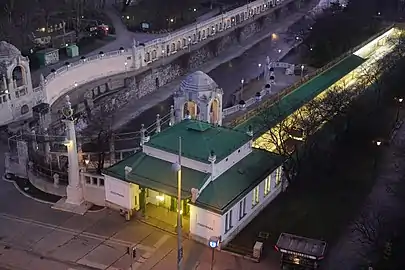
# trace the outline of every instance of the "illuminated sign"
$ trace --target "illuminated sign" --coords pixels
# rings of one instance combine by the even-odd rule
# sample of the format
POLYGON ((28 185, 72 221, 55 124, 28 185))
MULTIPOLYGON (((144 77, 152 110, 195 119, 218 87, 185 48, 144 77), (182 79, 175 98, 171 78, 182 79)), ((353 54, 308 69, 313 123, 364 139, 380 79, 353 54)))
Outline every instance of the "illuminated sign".
POLYGON ((288 254, 290 254, 298 256, 305 258, 312 259, 312 260, 316 260, 318 259, 314 256, 309 255, 297 252, 295 252, 283 249, 280 249, 280 252, 288 254))

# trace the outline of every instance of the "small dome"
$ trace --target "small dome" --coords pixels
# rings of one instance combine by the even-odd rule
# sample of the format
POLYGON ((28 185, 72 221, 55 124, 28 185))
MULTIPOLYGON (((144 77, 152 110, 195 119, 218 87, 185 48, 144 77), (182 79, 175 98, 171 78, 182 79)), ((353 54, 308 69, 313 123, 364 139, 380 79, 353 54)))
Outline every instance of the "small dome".
POLYGON ((0 59, 8 59, 21 55, 21 52, 13 45, 5 41, 1 41, 0 44, 0 59))
POLYGON ((218 88, 218 86, 216 82, 210 77, 208 75, 201 71, 197 71, 189 75, 181 82, 180 86, 180 90, 185 91, 193 91, 197 92, 206 91, 212 91, 218 88))

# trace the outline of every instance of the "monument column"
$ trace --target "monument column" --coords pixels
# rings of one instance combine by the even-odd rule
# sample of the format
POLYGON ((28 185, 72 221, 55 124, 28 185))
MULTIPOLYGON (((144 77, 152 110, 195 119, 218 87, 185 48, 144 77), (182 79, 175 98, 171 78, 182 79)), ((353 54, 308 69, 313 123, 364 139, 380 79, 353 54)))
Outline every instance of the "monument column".
POLYGON ((68 177, 67 196, 66 203, 75 205, 79 205, 84 202, 83 191, 82 186, 80 181, 79 164, 77 149, 77 145, 75 127, 73 117, 73 110, 72 110, 69 96, 66 96, 66 106, 63 110, 64 120, 66 126, 67 132, 67 139, 66 143, 68 155, 68 177))

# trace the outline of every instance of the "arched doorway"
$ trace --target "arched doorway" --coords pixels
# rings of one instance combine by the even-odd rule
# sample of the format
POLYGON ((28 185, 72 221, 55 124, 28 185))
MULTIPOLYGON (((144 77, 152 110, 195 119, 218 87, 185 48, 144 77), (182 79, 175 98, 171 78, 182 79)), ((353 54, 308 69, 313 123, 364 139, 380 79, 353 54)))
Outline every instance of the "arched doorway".
POLYGON ((24 70, 21 66, 16 66, 13 70, 12 75, 13 81, 14 79, 16 83, 16 87, 19 87, 25 85, 25 81, 24 70))
POLYGON ((196 119, 199 113, 199 109, 195 102, 193 101, 188 101, 184 104, 183 113, 183 119, 185 119, 188 117, 192 119, 196 119))
POLYGON ((216 99, 215 99, 211 102, 210 111, 210 123, 215 124, 217 124, 219 121, 219 101, 216 99))

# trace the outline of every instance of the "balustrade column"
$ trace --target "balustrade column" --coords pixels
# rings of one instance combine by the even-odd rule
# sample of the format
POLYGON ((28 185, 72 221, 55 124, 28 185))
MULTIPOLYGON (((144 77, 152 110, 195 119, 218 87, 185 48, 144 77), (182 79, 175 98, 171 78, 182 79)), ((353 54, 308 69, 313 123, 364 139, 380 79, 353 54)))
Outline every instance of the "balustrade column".
POLYGON ((158 113, 156 116, 156 133, 160 133, 161 131, 161 121, 160 116, 158 113))
POLYGON ((172 104, 170 110, 170 115, 169 126, 173 126, 174 125, 176 120, 175 117, 175 112, 174 107, 172 104))
POLYGON ((35 152, 36 151, 38 150, 38 146, 36 133, 35 130, 33 130, 31 131, 32 137, 32 148, 35 152))

